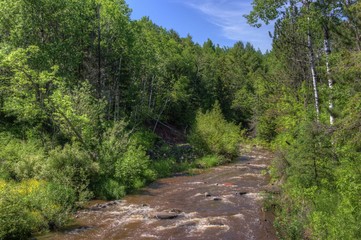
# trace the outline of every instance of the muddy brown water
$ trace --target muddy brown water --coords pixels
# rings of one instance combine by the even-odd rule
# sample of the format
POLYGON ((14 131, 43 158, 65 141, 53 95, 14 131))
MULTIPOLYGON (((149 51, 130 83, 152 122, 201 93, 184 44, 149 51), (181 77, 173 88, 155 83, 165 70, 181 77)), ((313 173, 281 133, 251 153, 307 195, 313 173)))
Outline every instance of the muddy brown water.
POLYGON ((135 194, 126 196, 123 200, 108 202, 93 202, 91 207, 78 212, 73 226, 66 230, 46 235, 38 238, 40 240, 50 239, 58 240, 62 239, 77 240, 104 240, 127 239, 141 240, 152 239, 170 239, 174 240, 195 239, 219 240, 223 239, 268 240, 277 239, 272 224, 272 214, 262 211, 262 204, 263 192, 267 187, 269 179, 264 173, 270 163, 272 155, 267 151, 254 147, 232 164, 217 167, 206 171, 198 175, 190 176, 180 176, 158 180, 135 194), (171 219, 159 219, 165 217, 175 217, 171 219))

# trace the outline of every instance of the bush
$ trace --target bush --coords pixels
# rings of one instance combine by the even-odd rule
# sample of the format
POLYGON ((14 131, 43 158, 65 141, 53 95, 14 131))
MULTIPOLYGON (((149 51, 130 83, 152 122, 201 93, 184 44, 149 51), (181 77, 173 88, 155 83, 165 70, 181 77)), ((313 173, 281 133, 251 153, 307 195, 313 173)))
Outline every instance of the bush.
POLYGON ((257 121, 256 130, 256 134, 257 138, 263 141, 270 142, 277 136, 276 127, 277 127, 274 114, 272 111, 266 111, 263 115, 258 117, 257 121))
POLYGON ((10 179, 19 181, 31 178, 38 177, 42 169, 43 164, 44 160, 44 151, 40 143, 35 140, 30 140, 26 141, 13 138, 11 136, 1 132, 0 137, 0 146, 1 144, 0 153, 0 178, 6 179, 10 180, 10 179))
POLYGON ((125 196, 126 192, 126 187, 120 183, 121 182, 108 176, 106 179, 105 177, 97 182, 94 187, 94 191, 96 192, 97 197, 104 199, 110 200, 115 199, 119 199, 125 196))
POLYGON ((171 176, 172 173, 175 172, 176 161, 173 159, 163 159, 159 160, 156 160, 152 162, 152 168, 155 172, 158 178, 162 178, 171 176))
POLYGON ((142 146, 135 147, 137 146, 130 145, 127 150, 124 154, 115 164, 115 177, 125 186, 128 191, 133 189, 137 189, 143 186, 147 181, 151 181, 155 179, 155 174, 150 168, 150 163, 149 158, 146 153, 142 146))
POLYGON ((0 239, 26 239, 33 233, 48 229, 62 226, 66 223, 67 219, 75 200, 74 192, 70 189, 60 185, 56 185, 41 181, 30 179, 19 183, 0 181, 0 239))
POLYGON ((321 124, 305 121, 298 126, 293 133, 294 138, 288 144, 283 147, 281 156, 277 162, 274 162, 272 174, 284 180, 283 187, 283 195, 280 202, 281 206, 279 210, 276 225, 280 231, 282 238, 289 239, 299 239, 303 238, 318 239, 357 239, 357 229, 356 231, 357 214, 351 213, 359 200, 357 196, 351 207, 348 200, 343 193, 347 188, 344 186, 354 186, 350 192, 355 193, 358 197, 361 191, 357 192, 357 181, 354 177, 348 178, 353 174, 351 168, 338 175, 345 167, 343 160, 335 154, 335 146, 338 144, 332 140, 331 135, 332 131, 329 131, 329 127, 321 124), (346 185, 342 186, 341 179, 345 180, 346 185), (347 222, 347 227, 344 223, 347 222))
POLYGON ((202 157, 196 160, 195 163, 197 167, 204 168, 208 168, 216 166, 221 164, 223 161, 222 157, 215 155, 209 155, 202 157))
POLYGON ((135 145, 136 146, 143 146, 146 150, 150 150, 155 147, 154 146, 157 139, 157 135, 152 132, 148 130, 139 130, 141 131, 136 131, 135 133, 131 135, 130 140, 131 144, 135 145))
POLYGON ((155 140, 155 136, 153 133, 146 131, 138 131, 130 135, 126 128, 128 123, 119 120, 104 133, 102 143, 99 147, 99 165, 100 169, 99 174, 92 183, 91 186, 94 190, 97 197, 109 199, 118 199, 126 194, 125 193, 143 186, 148 181, 155 179, 155 174, 150 168, 150 162, 145 150, 147 148, 152 148, 155 140))
POLYGON ((153 148, 156 140, 156 135, 149 131, 142 129, 131 134, 127 129, 127 123, 124 121, 118 121, 108 128, 106 132, 103 134, 102 143, 98 148, 99 156, 99 170, 98 175, 92 181, 90 186, 97 197, 108 199, 118 199, 124 196, 128 192, 141 187, 148 181, 155 180, 156 174, 151 168, 149 158, 145 151, 153 148))
POLYGON ((99 167, 97 163, 93 162, 88 153, 84 151, 77 145, 70 145, 66 144, 63 149, 57 148, 53 150, 49 153, 49 158, 46 164, 45 169, 43 174, 45 178, 52 182, 54 182, 72 189, 76 192, 77 197, 79 201, 89 200, 92 196, 92 193, 89 189, 90 181, 96 176, 99 171, 99 167))
POLYGON ((232 123, 227 122, 224 118, 221 111, 219 103, 216 103, 211 111, 207 111, 206 113, 197 112, 196 121, 193 127, 190 137, 190 142, 197 150, 203 154, 213 153, 214 154, 228 156, 232 157, 237 156, 238 152, 239 144, 241 139, 239 127, 232 123))
POLYGON ((100 172, 100 178, 112 178, 115 174, 115 164, 118 159, 120 159, 125 152, 129 143, 129 133, 126 129, 127 123, 123 121, 118 121, 113 124, 113 126, 109 127, 105 132, 102 137, 103 140, 101 145, 97 147, 99 147, 99 155, 100 169, 99 174, 100 172))

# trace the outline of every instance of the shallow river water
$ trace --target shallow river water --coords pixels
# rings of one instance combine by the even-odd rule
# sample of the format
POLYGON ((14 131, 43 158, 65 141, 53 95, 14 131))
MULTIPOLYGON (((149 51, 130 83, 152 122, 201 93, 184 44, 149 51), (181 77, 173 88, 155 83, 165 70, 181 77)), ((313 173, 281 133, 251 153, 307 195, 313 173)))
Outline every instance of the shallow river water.
POLYGON ((180 176, 158 180, 142 190, 135 194, 126 196, 123 200, 108 202, 93 202, 90 208, 78 211, 74 226, 67 230, 46 235, 37 239, 41 240, 50 239, 58 240, 62 239, 77 240, 99 240, 132 239, 136 240, 155 239, 166 239, 181 240, 186 239, 249 240, 268 240, 277 239, 272 224, 272 214, 262 211, 262 199, 269 180, 265 173, 273 155, 267 151, 254 147, 236 161, 228 165, 217 167, 194 176, 180 176))

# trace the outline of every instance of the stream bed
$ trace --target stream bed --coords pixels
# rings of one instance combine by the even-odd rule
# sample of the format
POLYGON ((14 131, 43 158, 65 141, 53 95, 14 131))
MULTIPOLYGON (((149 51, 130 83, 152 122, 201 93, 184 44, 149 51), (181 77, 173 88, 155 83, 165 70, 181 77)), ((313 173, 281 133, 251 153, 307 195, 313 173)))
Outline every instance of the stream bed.
POLYGON ((268 240, 277 239, 272 223, 274 217, 271 213, 262 211, 262 200, 264 196, 264 192, 269 186, 269 177, 265 174, 273 156, 270 152, 259 148, 254 147, 245 154, 232 163, 207 170, 200 174, 191 176, 179 176, 161 179, 151 184, 135 194, 129 195, 118 201, 102 202, 92 202, 89 208, 77 212, 74 225, 66 230, 52 233, 36 238, 40 240, 58 240, 62 239, 73 240, 118 240, 128 239, 139 240, 164 239, 181 240, 186 239, 249 240, 268 240))

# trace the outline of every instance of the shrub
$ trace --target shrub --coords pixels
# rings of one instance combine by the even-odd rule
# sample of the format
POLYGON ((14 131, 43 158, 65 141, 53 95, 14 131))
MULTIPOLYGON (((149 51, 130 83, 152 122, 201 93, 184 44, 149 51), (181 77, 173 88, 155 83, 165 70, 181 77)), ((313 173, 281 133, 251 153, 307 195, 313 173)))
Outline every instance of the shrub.
POLYGON ((35 140, 28 140, 28 141, 16 139, 4 133, 0 134, 0 159, 1 163, 0 168, 0 177, 4 179, 11 179, 20 181, 20 180, 38 177, 41 171, 44 160, 44 151, 40 143, 35 140))
POLYGON ((130 142, 134 145, 138 146, 142 146, 147 150, 149 150, 153 148, 157 139, 157 135, 152 132, 148 130, 140 130, 131 135, 130 140, 130 142))
POLYGON ((115 174, 115 164, 118 159, 120 159, 125 152, 129 143, 129 133, 126 129, 127 123, 123 121, 118 121, 113 124, 113 126, 109 127, 105 132, 102 137, 102 142, 99 148, 99 155, 100 169, 99 174, 100 172, 100 178, 104 178, 113 177, 115 174))
POLYGON ((150 163, 149 158, 146 153, 142 146, 135 147, 137 146, 130 145, 127 150, 124 154, 115 164, 115 175, 119 180, 125 186, 127 191, 134 189, 141 188, 147 181, 155 180, 155 174, 150 168, 150 163))
POLYGON ((153 148, 156 138, 156 136, 151 132, 144 130, 137 131, 132 134, 127 130, 127 123, 123 121, 117 121, 113 126, 109 127, 103 135, 103 139, 102 144, 98 147, 99 157, 99 174, 91 183, 91 187, 94 191, 97 197, 109 199, 118 199, 126 194, 125 193, 143 186, 148 181, 155 179, 155 172, 150 169, 150 162, 145 150, 153 148))
POLYGON ((145 148, 150 148, 153 146, 155 139, 155 135, 150 132, 144 131, 138 131, 131 135, 126 129, 127 123, 123 121, 118 121, 104 133, 102 143, 99 147, 99 158, 100 166, 99 176, 91 183, 97 197, 109 199, 119 198, 125 195, 126 192, 143 186, 146 182, 155 178, 155 174, 150 168, 150 163, 149 158, 146 154, 145 148))
POLYGON ((125 196, 126 192, 126 187, 120 183, 121 182, 108 176, 107 178, 104 177, 103 179, 99 180, 95 186, 94 190, 96 193, 98 198, 101 198, 109 200, 114 199, 120 199, 120 198, 125 196))
POLYGON ((0 181, 0 239, 26 239, 33 233, 52 228, 63 226, 67 220, 72 205, 74 204, 75 196, 72 190, 61 185, 50 184, 44 181, 40 181, 31 179, 19 183, 0 181))
POLYGON ((258 117, 257 121, 256 130, 256 135, 258 139, 268 142, 271 142, 275 138, 277 134, 276 129, 276 121, 275 116, 272 115, 275 114, 271 111, 266 111, 263 115, 258 117))
POLYGON ((203 157, 202 157, 196 160, 195 163, 197 167, 204 168, 208 168, 216 166, 222 163, 222 157, 215 155, 208 155, 203 157))
POLYGON ((155 172, 157 176, 157 177, 161 178, 171 176, 172 173, 175 172, 176 161, 173 159, 162 159, 160 160, 156 160, 152 162, 152 168, 155 172))
POLYGON ((206 113, 198 112, 196 117, 196 121, 193 127, 190 137, 190 141, 193 146, 200 152, 204 154, 211 153, 228 156, 235 157, 238 153, 238 145, 241 139, 239 127, 232 123, 227 122, 224 118, 221 111, 219 103, 216 103, 211 111, 207 111, 206 113))
POLYGON ((84 151, 77 145, 70 145, 66 144, 63 149, 57 148, 50 152, 48 161, 46 163, 45 169, 43 174, 45 178, 53 182, 63 185, 72 189, 76 192, 79 201, 83 201, 88 199, 92 197, 92 193, 88 188, 91 181, 97 174, 99 170, 99 167, 97 163, 93 162, 89 155, 84 151))
MULTIPOLYGON (((335 154, 334 146, 336 145, 331 138, 331 131, 327 131, 329 127, 318 123, 305 121, 298 125, 298 126, 290 136, 295 136, 288 143, 284 145, 278 160, 274 162, 272 174, 280 178, 284 181, 283 186, 283 195, 280 201, 281 206, 278 210, 278 214, 276 225, 280 231, 282 238, 289 239, 311 238, 312 239, 334 239, 339 237, 341 239, 357 239, 345 232, 340 221, 346 213, 339 214, 342 209, 340 202, 342 198, 338 192, 345 188, 338 189, 337 175, 335 170, 340 169, 340 160, 335 154)), ((353 218, 349 215, 348 224, 350 230, 353 225, 353 218)), ((352 185, 351 179, 347 179, 347 185, 352 185)), ((355 192, 355 188, 351 191, 355 192)))

